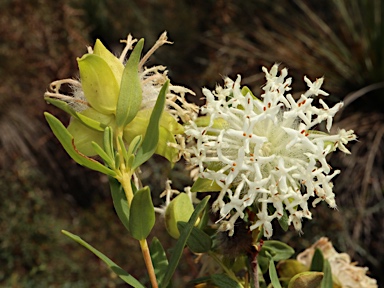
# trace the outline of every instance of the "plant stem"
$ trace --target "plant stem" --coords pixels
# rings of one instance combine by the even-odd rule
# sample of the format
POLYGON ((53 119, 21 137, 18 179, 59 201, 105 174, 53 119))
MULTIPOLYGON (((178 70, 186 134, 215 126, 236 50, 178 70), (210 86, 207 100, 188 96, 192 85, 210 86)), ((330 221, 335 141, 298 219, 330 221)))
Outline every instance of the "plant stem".
POLYGON ((146 239, 144 239, 139 241, 142 253, 145 263, 149 276, 152 287, 153 288, 158 288, 158 285, 154 270, 152 262, 149 251, 148 245, 146 239))
MULTIPOLYGON (((250 272, 252 272, 251 276, 253 286, 251 287, 255 288, 259 288, 260 286, 259 282, 258 267, 258 259, 257 259, 259 252, 260 252, 264 242, 261 238, 259 241, 256 245, 253 246, 252 252, 248 253, 250 272)), ((253 236, 257 239, 259 235, 260 237, 260 232, 254 235, 253 236)))
MULTIPOLYGON (((123 132, 120 128, 116 134, 117 136, 115 140, 118 152, 120 163, 118 176, 116 178, 122 186, 125 193, 127 200, 129 208, 130 207, 134 196, 132 188, 131 180, 134 172, 130 167, 126 167, 123 151, 126 147, 121 147, 118 139, 123 136, 123 132)), ((151 282, 152 288, 158 288, 158 285, 153 266, 151 256, 150 258, 150 253, 146 239, 141 239, 143 240, 139 240, 140 246, 149 277, 151 282)))
POLYGON ((258 262, 257 257, 258 253, 255 253, 251 256, 253 256, 251 260, 251 264, 253 275, 252 279, 253 279, 254 288, 259 288, 258 266, 258 262))
POLYGON ((125 193, 127 199, 128 205, 130 208, 133 197, 133 192, 132 188, 131 181, 132 174, 128 172, 123 172, 121 176, 121 177, 118 178, 118 180, 121 184, 125 193))
POLYGON ((130 207, 133 197, 133 193, 132 189, 131 180, 133 173, 134 172, 125 165, 125 160, 123 156, 124 155, 122 151, 126 147, 121 147, 118 139, 123 136, 123 130, 119 129, 117 131, 115 140, 118 154, 120 162, 119 171, 119 177, 116 178, 121 184, 125 193, 127 200, 129 208, 130 207))

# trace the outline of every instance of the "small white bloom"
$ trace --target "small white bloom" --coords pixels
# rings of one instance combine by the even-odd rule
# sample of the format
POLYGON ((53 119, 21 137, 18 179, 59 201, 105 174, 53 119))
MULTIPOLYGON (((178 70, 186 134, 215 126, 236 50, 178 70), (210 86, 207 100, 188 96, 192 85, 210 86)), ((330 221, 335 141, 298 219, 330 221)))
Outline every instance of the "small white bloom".
POLYGON ((291 78, 286 78, 288 74, 287 69, 283 69, 278 74, 278 65, 274 65, 270 71, 263 67, 267 82, 263 88, 264 92, 259 99, 240 87, 241 76, 237 77, 236 82, 226 77, 224 87, 219 86, 212 92, 203 88, 203 93, 206 97, 206 104, 201 110, 202 114, 209 117, 204 126, 196 119, 191 121, 187 127, 186 133, 191 141, 196 141, 196 146, 189 148, 190 162, 199 168, 199 177, 212 180, 221 188, 218 198, 213 205, 213 211, 220 211, 221 230, 228 230, 231 236, 234 231, 234 223, 239 217, 244 219, 247 214, 257 217, 247 217, 251 230, 263 227, 265 236, 269 238, 273 233, 271 222, 275 218, 280 219, 286 211, 288 218, 288 224, 292 223, 297 230, 301 230, 302 217, 311 219, 312 215, 308 208, 308 200, 314 197, 314 205, 321 201, 326 201, 331 208, 336 207, 331 179, 341 171, 332 171, 325 157, 337 148, 345 153, 350 153, 345 146, 348 142, 356 139, 356 135, 351 131, 340 130, 336 135, 310 130, 325 120, 327 130, 330 131, 334 115, 342 106, 342 102, 331 108, 320 98, 321 109, 312 105, 314 96, 329 94, 320 89, 323 82, 323 77, 312 83, 308 78, 304 78, 309 88, 297 101, 288 93, 291 89, 291 78))

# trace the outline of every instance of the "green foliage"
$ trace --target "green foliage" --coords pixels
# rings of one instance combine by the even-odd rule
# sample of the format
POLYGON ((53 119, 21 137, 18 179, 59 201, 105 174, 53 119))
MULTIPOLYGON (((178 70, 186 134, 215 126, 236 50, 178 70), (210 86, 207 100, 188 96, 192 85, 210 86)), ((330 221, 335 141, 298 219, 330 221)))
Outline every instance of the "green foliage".
POLYGON ((158 283, 162 282, 166 272, 168 265, 168 260, 165 252, 163 247, 158 238, 154 237, 152 240, 150 248, 151 258, 154 266, 156 278, 157 278, 158 283))
POLYGON ((76 149, 74 145, 74 140, 72 136, 60 121, 56 117, 46 112, 44 114, 53 132, 69 155, 79 164, 93 170, 98 171, 107 175, 115 177, 116 173, 110 169, 104 166, 100 163, 79 153, 76 149))
POLYGON ((96 142, 92 141, 92 146, 94 150, 101 158, 107 166, 113 169, 115 169, 115 159, 111 157, 106 153, 104 149, 99 146, 96 142))
POLYGON ((80 238, 80 237, 62 229, 62 233, 86 248, 96 255, 98 257, 115 273, 123 280, 128 284, 129 284, 136 288, 144 288, 138 280, 137 280, 115 263, 102 253, 80 238))
POLYGON ((265 241, 264 241, 260 255, 266 255, 268 252, 270 258, 275 262, 287 259, 291 257, 294 253, 294 252, 293 248, 292 248, 283 242, 274 240, 267 240, 265 241))
POLYGON ((279 280, 277 273, 276 268, 274 264, 274 260, 273 262, 272 259, 270 259, 269 264, 269 274, 271 281, 272 284, 274 288, 280 288, 282 287, 279 280))
POLYGON ((271 263, 269 262, 275 262, 288 259, 289 258, 294 254, 294 250, 291 247, 284 243, 279 241, 273 240, 266 240, 268 241, 264 241, 262 248, 258 255, 258 260, 260 268, 262 272, 262 273, 266 273, 270 268, 271 263))
POLYGON ((118 127, 124 127, 133 120, 140 108, 142 100, 142 90, 140 81, 139 76, 139 64, 141 53, 144 43, 144 39, 141 39, 137 44, 134 49, 127 62, 123 73, 117 105, 116 112, 116 122, 118 127))
POLYGON ((226 274, 214 274, 209 277, 213 280, 211 281, 220 288, 242 288, 243 286, 241 284, 227 276, 226 274))
POLYGON ((81 123, 90 128, 99 131, 104 131, 105 127, 102 123, 95 120, 75 111, 71 106, 67 103, 63 101, 52 98, 46 97, 44 99, 46 102, 55 106, 72 116, 76 118, 77 120, 81 121, 81 123))
POLYGON ((105 152, 112 163, 114 165, 109 167, 114 168, 118 165, 115 165, 115 155, 113 143, 114 138, 113 131, 111 127, 106 127, 104 131, 103 143, 103 147, 105 152))
POLYGON ((324 258, 322 253, 320 249, 316 248, 312 259, 311 264, 310 271, 316 271, 320 272, 323 271, 324 263, 324 258))
MULTIPOLYGON (((187 241, 187 245, 192 252, 197 253, 206 253, 210 251, 212 246, 212 240, 210 236, 200 229, 196 227, 193 227, 191 233, 191 234, 187 241)), ((179 222, 178 221, 177 226, 180 232, 181 231, 185 228, 187 223, 185 222, 179 222)))
POLYGON ((147 238, 153 227, 155 223, 155 213, 149 188, 146 187, 135 192, 130 208, 129 221, 129 230, 132 237, 138 240, 143 240, 147 238))
POLYGON ((166 94, 168 92, 169 80, 163 86, 159 93, 155 106, 150 117, 149 123, 142 143, 137 152, 132 168, 135 169, 149 159, 154 153, 157 147, 159 140, 159 130, 160 118, 164 109, 165 104, 166 94))
POLYGON ((171 278, 175 271, 181 257, 184 248, 190 235, 195 224, 199 216, 203 211, 210 197, 208 195, 197 205, 187 224, 181 233, 179 238, 173 250, 171 257, 169 261, 169 265, 163 280, 161 283, 161 287, 167 287, 171 279, 171 278))
POLYGON ((113 203, 114 207, 117 214, 121 222, 128 231, 129 231, 129 208, 128 204, 127 199, 120 183, 115 179, 111 177, 109 177, 109 182, 113 203))
POLYGON ((332 272, 330 264, 328 260, 325 260, 324 262, 323 269, 324 277, 321 283, 321 288, 326 288, 333 287, 333 281, 332 272))

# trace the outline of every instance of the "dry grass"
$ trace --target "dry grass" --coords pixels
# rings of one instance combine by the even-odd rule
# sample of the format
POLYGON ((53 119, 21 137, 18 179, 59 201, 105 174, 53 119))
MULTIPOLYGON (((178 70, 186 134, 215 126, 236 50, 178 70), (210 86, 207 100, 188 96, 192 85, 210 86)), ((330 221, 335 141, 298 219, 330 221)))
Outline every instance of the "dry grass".
POLYGON ((338 200, 340 212, 343 216, 344 237, 339 241, 347 248, 349 253, 353 256, 358 257, 360 261, 367 260, 378 268, 382 264, 379 259, 384 259, 384 250, 380 247, 384 237, 384 231, 379 227, 384 227, 384 222, 382 216, 384 213, 384 197, 383 193, 384 189, 384 141, 383 137, 384 133, 384 115, 377 113, 354 113, 338 123, 341 127, 345 127, 349 129, 354 129, 359 137, 359 141, 353 144, 351 151, 353 153, 348 157, 343 157, 339 156, 334 159, 335 165, 341 166, 343 170, 337 181, 338 200))

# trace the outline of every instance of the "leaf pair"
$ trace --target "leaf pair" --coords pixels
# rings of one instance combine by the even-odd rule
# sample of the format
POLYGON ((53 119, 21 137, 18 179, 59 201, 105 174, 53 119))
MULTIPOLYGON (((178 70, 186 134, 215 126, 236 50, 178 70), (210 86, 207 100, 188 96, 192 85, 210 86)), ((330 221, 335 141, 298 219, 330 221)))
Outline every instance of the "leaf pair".
POLYGON ((74 144, 74 139, 72 135, 68 131, 62 123, 56 117, 46 112, 44 114, 49 125, 54 134, 71 158, 81 165, 93 170, 100 172, 109 176, 116 177, 116 172, 108 168, 97 161, 84 155, 77 150, 74 144))

